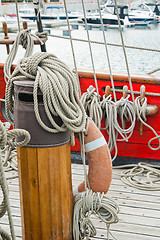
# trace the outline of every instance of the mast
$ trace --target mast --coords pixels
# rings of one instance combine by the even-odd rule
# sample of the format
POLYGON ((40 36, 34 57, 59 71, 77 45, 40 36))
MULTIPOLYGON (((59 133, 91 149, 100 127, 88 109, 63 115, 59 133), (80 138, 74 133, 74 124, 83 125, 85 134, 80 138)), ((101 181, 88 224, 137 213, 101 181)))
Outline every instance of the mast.
MULTIPOLYGON (((44 0, 33 0, 34 8, 35 12, 36 20, 38 31, 40 33, 44 32, 43 31, 42 20, 41 22, 40 8, 43 8, 43 4, 42 1, 44 0)), ((45 43, 42 45, 40 45, 41 49, 42 52, 46 52, 46 47, 45 43)))

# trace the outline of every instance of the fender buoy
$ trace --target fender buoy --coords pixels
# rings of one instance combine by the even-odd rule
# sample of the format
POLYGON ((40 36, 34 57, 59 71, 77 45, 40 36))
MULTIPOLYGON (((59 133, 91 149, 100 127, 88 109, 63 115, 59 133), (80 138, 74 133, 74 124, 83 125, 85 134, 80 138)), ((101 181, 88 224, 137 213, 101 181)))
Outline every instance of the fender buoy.
MULTIPOLYGON (((89 183, 91 188, 93 192, 102 192, 106 193, 109 189, 111 183, 112 177, 112 164, 110 152, 106 141, 103 135, 92 120, 90 118, 89 120, 89 124, 87 134, 87 136, 84 136, 85 149, 88 160, 89 167, 88 176, 89 183)), ((85 191, 85 184, 83 181, 78 187, 74 187, 73 192, 74 196, 77 192, 81 192, 85 191)))

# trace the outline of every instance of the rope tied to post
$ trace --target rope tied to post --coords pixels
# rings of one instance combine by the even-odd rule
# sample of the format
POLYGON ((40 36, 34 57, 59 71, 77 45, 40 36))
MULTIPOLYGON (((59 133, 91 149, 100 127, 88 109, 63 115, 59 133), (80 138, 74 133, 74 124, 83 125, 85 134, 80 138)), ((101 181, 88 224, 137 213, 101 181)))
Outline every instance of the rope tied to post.
POLYGON ((72 144, 74 144, 73 139, 73 132, 81 132, 85 127, 86 119, 86 115, 85 111, 78 94, 78 88, 77 83, 75 77, 68 67, 60 60, 56 56, 52 54, 46 53, 37 53, 32 56, 21 60, 20 60, 15 70, 9 80, 6 87, 6 113, 11 122, 13 122, 11 115, 13 112, 13 104, 14 100, 13 93, 13 85, 14 81, 27 80, 34 81, 34 88, 33 92, 34 106, 35 115, 38 122, 42 128, 51 133, 64 132, 68 129, 72 132, 72 144), (42 120, 39 112, 38 103, 38 90, 39 88, 43 95, 43 99, 44 109, 46 114, 52 126, 53 127, 48 127, 42 120), (59 116, 63 122, 61 126, 56 123, 53 116, 59 116))

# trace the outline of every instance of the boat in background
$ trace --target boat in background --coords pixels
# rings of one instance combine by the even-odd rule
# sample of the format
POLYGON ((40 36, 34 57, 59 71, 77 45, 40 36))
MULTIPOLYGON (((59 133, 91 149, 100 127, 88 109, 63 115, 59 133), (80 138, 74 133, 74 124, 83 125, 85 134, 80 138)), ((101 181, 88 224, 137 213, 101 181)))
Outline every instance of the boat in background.
MULTIPOLYGON (((8 32, 17 32, 18 30, 17 16, 15 15, 6 15, 4 16, 0 16, 0 30, 2 33, 3 29, 3 22, 6 22, 7 24, 8 32)), ((29 19, 27 18, 23 18, 19 17, 20 26, 22 29, 22 26, 23 22, 27 22, 28 28, 30 28, 31 29, 36 27, 36 23, 35 23, 29 19)))
MULTIPOLYGON (((41 12, 41 20, 66 20, 66 15, 64 7, 60 6, 49 6, 44 9, 44 12, 41 12)), ((21 8, 20 8, 19 12, 19 16, 22 18, 27 18, 33 21, 35 21, 36 20, 35 13, 34 9, 29 7, 25 5, 21 8)), ((79 12, 74 12, 68 11, 67 14, 69 19, 76 19, 81 17, 79 16, 81 16, 79 12)))
MULTIPOLYGON (((108 5, 108 3, 103 6, 102 7, 101 13, 103 24, 109 26, 117 26, 118 28, 118 19, 117 17, 115 5, 111 4, 108 5)), ((133 23, 130 23, 128 16, 128 6, 124 5, 118 5, 118 9, 119 13, 120 21, 122 27, 130 27, 134 25, 133 23)), ((95 10, 97 11, 89 12, 88 11, 86 18, 87 24, 91 24, 96 26, 97 25, 101 24, 101 18, 99 12, 99 11, 95 10)), ((83 16, 82 20, 85 22, 85 18, 83 16)))
POLYGON ((137 5, 135 4, 131 6, 133 7, 130 7, 128 12, 129 20, 130 22, 139 24, 139 25, 141 24, 142 25, 154 23, 158 23, 160 18, 159 17, 159 16, 154 13, 149 7, 149 6, 144 3, 137 5))

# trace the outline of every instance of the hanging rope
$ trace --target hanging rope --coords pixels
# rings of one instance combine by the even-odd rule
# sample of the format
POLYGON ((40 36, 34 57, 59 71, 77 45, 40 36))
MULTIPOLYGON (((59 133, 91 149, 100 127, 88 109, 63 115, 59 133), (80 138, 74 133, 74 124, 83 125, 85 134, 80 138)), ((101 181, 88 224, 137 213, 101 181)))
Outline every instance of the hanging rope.
MULTIPOLYGON (((13 85, 14 81, 29 79, 34 82, 34 90, 33 94, 34 100, 34 109, 36 118, 41 127, 48 131, 53 133, 60 132, 65 132, 68 128, 72 132, 79 132, 84 129, 86 120, 86 116, 84 108, 80 100, 78 95, 78 91, 76 81, 74 76, 68 67, 60 60, 56 56, 52 54, 44 53, 35 53, 32 57, 24 58, 19 62, 6 87, 6 113, 11 122, 13 122, 11 115, 13 112, 13 85), (43 95, 43 99, 44 109, 47 116, 49 120, 52 125, 52 128, 48 127, 42 120, 39 112, 38 105, 38 89, 39 87, 43 95), (54 116, 58 116, 62 119, 63 123, 60 127, 54 120, 54 116)), ((72 144, 74 144, 74 138, 72 133, 72 144)))
POLYGON ((96 90, 91 84, 87 90, 87 92, 83 93, 82 97, 81 98, 82 103, 88 116, 94 121, 96 125, 99 129, 101 128, 102 112, 100 104, 100 95, 96 94, 98 93, 94 91, 96 90))
MULTIPOLYGON (((74 200, 73 222, 73 239, 76 240, 84 239, 85 238, 89 240, 91 236, 93 238, 96 234, 96 230, 90 218, 93 214, 95 215, 105 223, 106 223, 107 227, 107 240, 109 240, 109 234, 113 235, 109 232, 109 228, 110 224, 119 222, 118 215, 117 215, 119 211, 118 205, 110 198, 106 196, 108 195, 103 193, 97 192, 98 193, 93 192, 90 188, 87 172, 85 162, 85 157, 84 138, 84 134, 87 134, 87 123, 86 125, 86 131, 81 133, 79 139, 80 139, 81 147, 81 155, 84 168, 85 192, 79 193, 76 194, 74 200)), ((88 120, 87 118, 87 122, 88 124, 88 120)))
POLYGON ((42 45, 43 43, 38 36, 35 35, 30 33, 28 29, 25 30, 21 31, 17 36, 10 52, 6 60, 4 67, 4 74, 6 82, 8 81, 8 80, 11 76, 11 70, 12 64, 16 56, 18 49, 19 45, 21 44, 26 50, 24 56, 25 57, 27 57, 31 55, 33 51, 34 44, 33 37, 34 37, 38 40, 39 40, 42 45))
MULTIPOLYGON (((16 239, 14 229, 13 223, 10 206, 9 202, 8 189, 8 188, 3 167, 3 165, 1 157, 1 150, 0 152, 0 183, 3 194, 3 200, 0 206, 0 217, 2 217, 5 213, 7 211, 9 220, 10 230, 12 238, 4 230, 0 228, 0 235, 3 240, 9 240, 13 239, 14 240, 16 239)), ((28 132, 24 130, 19 130, 21 129, 6 131, 4 124, 0 121, 0 148, 4 148, 6 144, 8 144, 12 147, 23 146, 27 144, 30 140, 30 136, 28 132), (22 142, 18 142, 14 139, 19 136, 25 136, 24 140, 22 142)))
POLYGON ((147 100, 146 96, 144 99, 143 104, 141 104, 142 100, 141 102, 141 98, 140 96, 135 99, 135 104, 137 116, 138 120, 141 122, 155 134, 155 137, 151 138, 148 143, 149 148, 152 150, 159 150, 160 148, 160 135, 158 135, 156 131, 155 131, 153 127, 152 127, 144 121, 148 120, 146 118, 146 112, 147 100), (158 146, 156 147, 151 146, 152 142, 156 140, 158 140, 158 146))
POLYGON ((108 145, 110 151, 111 153, 114 147, 115 149, 115 153, 113 158, 112 159, 113 161, 116 157, 118 152, 117 144, 116 141, 128 141, 132 134, 135 126, 136 116, 133 102, 129 101, 129 99, 130 95, 129 95, 125 98, 122 97, 120 100, 115 103, 112 99, 111 93, 109 96, 104 95, 101 103, 101 107, 103 112, 103 114, 105 121, 105 127, 101 129, 106 130, 107 130, 109 136, 108 145), (127 129, 125 126, 125 122, 129 122, 131 123, 129 127, 127 129), (118 115, 120 116, 121 123, 121 127, 118 121, 118 115), (119 139, 118 138, 118 134, 123 138, 119 139))

